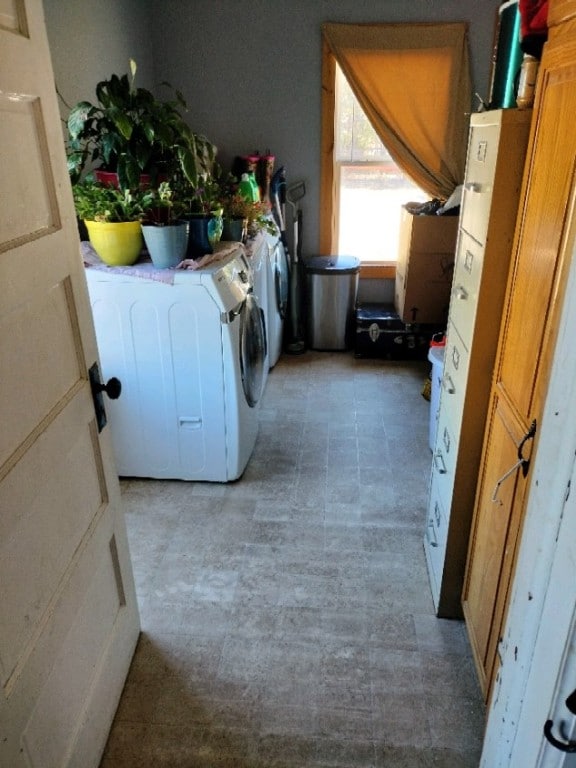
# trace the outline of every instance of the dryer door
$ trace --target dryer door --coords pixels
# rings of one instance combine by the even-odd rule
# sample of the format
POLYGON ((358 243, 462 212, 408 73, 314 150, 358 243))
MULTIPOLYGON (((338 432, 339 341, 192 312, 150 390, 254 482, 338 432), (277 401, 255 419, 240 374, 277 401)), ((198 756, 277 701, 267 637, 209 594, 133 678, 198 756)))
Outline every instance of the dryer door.
POLYGON ((240 365, 243 388, 247 403, 250 407, 254 407, 259 401, 262 394, 264 378, 264 369, 266 353, 265 328, 262 312, 253 295, 249 294, 246 298, 240 316, 240 365))
POLYGON ((280 241, 277 245, 277 256, 274 263, 275 291, 276 295, 277 309, 281 319, 285 319, 288 305, 289 283, 289 271, 285 248, 280 241))

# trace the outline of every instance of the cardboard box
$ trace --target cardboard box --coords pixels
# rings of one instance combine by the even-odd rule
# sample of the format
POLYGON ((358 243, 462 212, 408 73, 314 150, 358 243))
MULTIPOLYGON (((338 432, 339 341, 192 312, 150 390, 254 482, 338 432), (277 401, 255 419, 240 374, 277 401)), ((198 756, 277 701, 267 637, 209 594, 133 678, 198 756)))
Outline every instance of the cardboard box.
POLYGON ((395 287, 395 308, 402 321, 408 323, 446 323, 450 300, 459 218, 458 216, 420 216, 411 214, 403 206, 402 210, 395 287))

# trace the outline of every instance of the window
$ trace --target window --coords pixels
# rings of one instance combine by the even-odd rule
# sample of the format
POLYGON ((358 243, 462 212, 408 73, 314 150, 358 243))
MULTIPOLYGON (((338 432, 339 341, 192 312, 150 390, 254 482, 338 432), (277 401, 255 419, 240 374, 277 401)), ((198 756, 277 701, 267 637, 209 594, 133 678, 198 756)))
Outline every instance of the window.
MULTIPOLYGON (((448 198, 464 177, 472 85, 469 65, 467 27, 466 23, 350 24, 326 22, 322 26, 322 74, 321 93, 322 115, 319 239, 320 253, 336 253, 345 243, 339 243, 340 212, 353 211, 353 203, 340 205, 340 197, 345 194, 346 184, 339 182, 340 163, 364 164, 363 175, 372 160, 362 161, 349 152, 336 161, 336 63, 340 66, 378 136, 400 165, 429 197, 448 198)), ((360 238, 369 231, 371 240, 390 240, 384 219, 392 206, 376 205, 375 213, 370 213, 363 203, 357 205, 364 218, 364 227, 353 221, 356 234, 354 252, 361 248, 360 238)), ((373 277, 395 277, 394 247, 388 246, 388 253, 378 256, 385 264, 364 259, 361 275, 373 277)))
POLYGON ((336 64, 334 147, 334 169, 337 252, 358 256, 364 264, 374 265, 394 262, 397 257, 401 206, 408 201, 425 201, 429 196, 416 185, 398 167, 372 127, 351 89, 340 68, 336 64))

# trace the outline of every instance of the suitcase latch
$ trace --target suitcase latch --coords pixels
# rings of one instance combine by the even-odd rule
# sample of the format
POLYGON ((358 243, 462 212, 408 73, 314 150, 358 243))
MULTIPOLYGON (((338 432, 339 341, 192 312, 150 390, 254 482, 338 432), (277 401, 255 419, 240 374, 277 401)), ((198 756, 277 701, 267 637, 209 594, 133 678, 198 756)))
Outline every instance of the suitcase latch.
POLYGON ((368 329, 368 333, 369 337, 372 342, 377 342, 378 339, 381 332, 379 325, 375 322, 370 325, 368 329))

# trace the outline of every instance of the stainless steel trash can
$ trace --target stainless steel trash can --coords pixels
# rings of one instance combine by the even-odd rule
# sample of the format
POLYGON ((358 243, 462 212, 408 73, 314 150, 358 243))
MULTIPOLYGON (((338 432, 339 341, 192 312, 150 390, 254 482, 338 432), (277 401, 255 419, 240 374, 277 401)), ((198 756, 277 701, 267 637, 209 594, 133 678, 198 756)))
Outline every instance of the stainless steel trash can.
POLYGON ((354 311, 357 293, 360 264, 360 260, 352 256, 313 256, 305 260, 308 344, 310 348, 318 350, 345 350, 351 346, 351 337, 354 321, 354 311))

